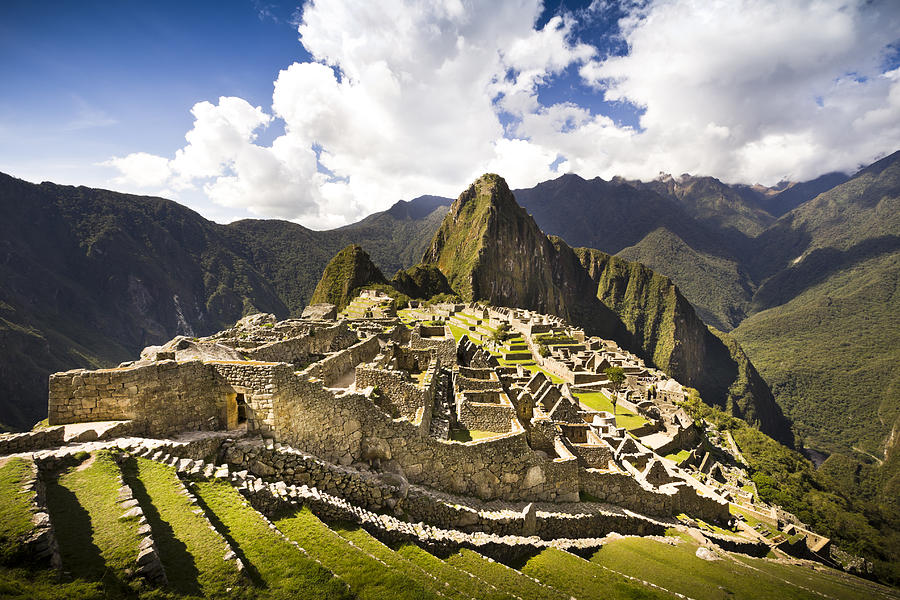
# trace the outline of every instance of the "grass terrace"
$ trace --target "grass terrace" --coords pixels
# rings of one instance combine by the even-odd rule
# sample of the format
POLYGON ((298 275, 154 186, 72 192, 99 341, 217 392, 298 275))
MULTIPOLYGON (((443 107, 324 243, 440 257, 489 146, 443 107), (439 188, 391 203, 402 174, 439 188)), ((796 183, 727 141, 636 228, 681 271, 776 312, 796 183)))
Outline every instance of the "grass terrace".
POLYGON ((460 598, 476 598, 480 600, 513 600, 514 597, 495 588, 486 582, 441 560, 417 546, 410 544, 403 544, 395 549, 396 554, 446 583, 447 585, 445 594, 460 598))
POLYGON ((630 580, 620 575, 602 568, 598 563, 590 562, 572 554, 553 548, 548 548, 527 561, 521 569, 523 573, 536 579, 543 583, 580 600, 646 599, 661 598, 671 598, 670 595, 630 580))
POLYGON ((197 482, 194 489, 199 501, 216 527, 230 542, 246 566, 250 578, 256 586, 265 590, 275 598, 348 599, 353 597, 342 582, 334 577, 330 571, 315 562, 269 527, 265 519, 245 502, 236 489, 226 482, 214 480, 197 482))
POLYGON ((412 561, 393 550, 364 530, 353 525, 334 525, 333 530, 341 536, 382 562, 390 569, 411 579, 431 592, 444 597, 465 599, 469 597, 448 586, 447 582, 440 578, 438 573, 433 573, 419 565, 419 561, 412 561))
POLYGON ((206 597, 225 595, 242 584, 242 579, 233 562, 224 560, 227 549, 224 539, 209 527, 205 517, 195 512, 197 508, 183 492, 183 487, 173 468, 147 459, 137 458, 128 461, 123 469, 126 481, 132 489, 134 496, 140 503, 150 526, 171 587, 181 593, 206 597))
POLYGON ((676 453, 672 453, 664 456, 666 458, 672 460, 677 463, 679 463, 684 460, 690 456, 690 451, 682 449, 676 453))
POLYGON ((854 592, 858 595, 847 594, 850 590, 817 573, 814 577, 805 575, 814 573, 809 567, 777 564, 767 560, 726 553, 719 560, 707 561, 696 556, 697 542, 679 536, 676 546, 650 539, 629 537, 610 541, 593 555, 591 562, 615 571, 651 582, 668 590, 700 600, 716 600, 730 598, 747 598, 779 600, 785 598, 809 599, 826 597, 837 598, 858 598, 859 588, 854 592))
POLYGON ((0 563, 9 564, 18 559, 22 549, 21 540, 32 531, 31 513, 30 508, 33 494, 23 493, 23 484, 32 474, 31 462, 21 458, 12 458, 0 467, 0 563))
POLYGON ((445 562, 478 578, 492 585, 499 590, 525 600, 568 600, 568 596, 552 588, 542 584, 536 580, 509 567, 485 557, 469 549, 463 549, 446 558, 445 562))
POLYGON ((400 571, 388 568, 383 562, 354 544, 331 529, 314 515, 308 508, 303 508, 295 512, 284 515, 275 521, 276 526, 287 536, 305 548, 314 549, 316 558, 326 567, 346 581, 359 598, 375 600, 390 597, 400 600, 412 600, 438 598, 436 594, 400 571))
MULTIPOLYGON (((612 402, 606 394, 602 392, 585 392, 574 394, 580 402, 594 410, 601 411, 613 412, 612 402)), ((622 407, 617 405, 615 415, 617 426, 630 430, 636 429, 648 423, 647 419, 628 410, 622 407)))
POLYGON ((759 519, 751 512, 743 509, 733 504, 729 504, 729 510, 735 516, 739 515, 743 516, 747 524, 768 539, 773 539, 784 534, 779 530, 767 522, 759 519))
POLYGON ((140 583, 129 576, 136 564, 139 540, 137 518, 121 518, 124 512, 117 502, 120 471, 109 452, 99 451, 80 465, 60 475, 58 480, 47 483, 47 499, 60 549, 63 569, 84 579, 100 581, 106 596, 119 597, 134 594, 140 583))

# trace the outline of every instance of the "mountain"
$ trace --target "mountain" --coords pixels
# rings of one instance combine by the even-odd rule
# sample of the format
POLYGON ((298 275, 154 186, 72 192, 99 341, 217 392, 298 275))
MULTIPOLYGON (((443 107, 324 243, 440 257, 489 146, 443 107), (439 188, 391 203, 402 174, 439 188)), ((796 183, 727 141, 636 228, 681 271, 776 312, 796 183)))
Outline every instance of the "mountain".
POLYGON ((439 225, 451 200, 435 196, 422 196, 409 201, 399 201, 386 211, 372 214, 356 223, 329 231, 314 231, 292 222, 273 220, 241 220, 226 226, 248 241, 253 263, 272 284, 289 309, 291 314, 299 315, 309 302, 324 267, 337 252, 349 244, 357 243, 368 250, 373 261, 383 273, 393 273, 416 263, 439 225))
POLYGON ((176 335, 201 336, 220 330, 251 311, 272 312, 281 318, 299 314, 307 303, 327 262, 340 249, 355 241, 379 249, 382 265, 395 270, 415 264, 440 221, 450 200, 430 196, 396 204, 390 209, 338 230, 316 232, 290 222, 249 220, 226 225, 217 224, 172 201, 89 188, 29 183, 0 173, 0 204, 5 218, 0 222, 0 377, 0 427, 28 428, 46 415, 48 374, 78 367, 105 368, 133 358, 144 346, 162 343, 176 335))
POLYGON ((80 366, 106 366, 133 357, 140 348, 182 334, 191 336, 215 331, 250 311, 264 311, 286 316, 289 311, 263 276, 246 259, 247 247, 224 228, 171 201, 47 183, 35 185, 0 174, 0 208, 5 216, 0 222, 0 294, 0 407, 6 426, 29 426, 46 414, 48 373, 80 366))
POLYGON ((429 299, 437 295, 445 294, 452 295, 453 291, 443 273, 435 265, 418 264, 405 270, 398 271, 390 282, 391 286, 401 293, 406 295, 413 299, 429 299))
POLYGON ((638 263, 630 263, 593 249, 569 247, 561 238, 546 236, 514 197, 501 177, 489 173, 476 180, 452 205, 422 260, 435 265, 445 274, 452 288, 465 300, 485 300, 497 305, 515 306, 555 314, 585 328, 587 333, 615 339, 685 384, 698 388, 704 400, 760 426, 762 430, 784 441, 791 441, 790 430, 768 389, 739 347, 726 334, 709 330, 671 280, 638 263))
POLYGON ((831 452, 856 449, 883 457, 888 438, 900 415, 900 344, 896 317, 900 312, 900 151, 860 171, 849 180, 790 211, 756 239, 757 250, 747 262, 755 276, 762 282, 751 303, 753 314, 734 331, 773 388, 798 430, 811 446, 831 452))
POLYGON ((755 199, 713 177, 701 177, 685 174, 676 179, 670 175, 663 175, 651 182, 629 181, 629 184, 639 189, 647 189, 671 198, 680 204, 693 219, 711 226, 714 230, 739 232, 745 236, 752 237, 762 232, 776 219, 753 201, 755 199))
POLYGON ((900 431, 897 324, 898 237, 900 233, 900 153, 895 153, 849 177, 839 173, 827 174, 808 182, 780 184, 773 188, 725 184, 713 178, 664 176, 653 182, 586 180, 570 175, 516 193, 541 227, 577 246, 588 240, 595 248, 640 262, 671 278, 705 321, 732 333, 770 387, 808 449, 836 454, 830 465, 846 460, 853 480, 873 498, 895 480, 877 465, 886 460, 894 431, 900 431))
MULTIPOLYGON (((644 264, 673 278, 705 321, 726 331, 734 328, 744 318, 753 290, 749 279, 733 250, 728 236, 712 224, 716 219, 700 220, 690 213, 689 209, 700 202, 683 202, 674 192, 670 194, 667 186, 675 181, 670 178, 646 184, 616 178, 608 182, 598 178, 589 180, 570 174, 525 190, 515 190, 516 197, 544 231, 561 237, 574 246, 591 247, 644 264)), ((701 186, 695 185, 688 197, 696 197, 701 186)))
POLYGON ((375 284, 387 285, 387 281, 381 272, 368 255, 359 245, 351 244, 334 256, 326 266, 311 298, 310 304, 328 303, 336 305, 339 310, 345 308, 353 297, 353 291, 366 285, 375 284))
POLYGON ((741 191, 746 188, 759 206, 775 217, 779 217, 804 203, 829 190, 847 181, 849 176, 839 171, 825 174, 806 182, 793 183, 779 188, 770 189, 764 188, 753 189, 748 186, 732 186, 741 191))

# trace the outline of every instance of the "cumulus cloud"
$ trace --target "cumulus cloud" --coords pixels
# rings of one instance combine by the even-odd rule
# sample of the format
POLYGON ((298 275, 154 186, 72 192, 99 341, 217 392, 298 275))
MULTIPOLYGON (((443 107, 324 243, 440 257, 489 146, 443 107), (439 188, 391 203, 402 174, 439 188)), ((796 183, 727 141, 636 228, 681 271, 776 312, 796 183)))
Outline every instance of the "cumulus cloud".
POLYGON ((890 99, 891 80, 882 76, 882 65, 900 30, 900 6, 896 2, 828 1, 777 2, 773 1, 707 2, 692 0, 659 0, 634 9, 620 24, 628 54, 588 61, 579 72, 610 101, 626 101, 642 108, 641 132, 636 132, 606 168, 648 174, 659 170, 703 172, 731 180, 772 183, 783 177, 804 179, 832 169, 850 169, 894 148, 900 138, 900 120, 890 99), (892 125, 879 130, 859 118, 870 113, 884 124, 893 116, 892 125))
POLYGON ((183 147, 168 158, 139 153, 107 160, 120 174, 115 183, 200 190, 221 206, 245 208, 263 216, 289 218, 317 228, 339 226, 403 199, 426 193, 455 196, 470 180, 486 170, 502 173, 513 187, 525 187, 570 170, 589 176, 652 177, 661 170, 710 174, 731 181, 772 183, 784 177, 802 179, 835 169, 849 170, 893 148, 900 136, 900 76, 896 70, 883 74, 884 55, 900 26, 895 2, 702 2, 698 0, 653 0, 631 4, 619 26, 627 54, 603 57, 588 39, 580 39, 584 23, 614 5, 596 1, 587 11, 555 15, 538 29, 535 24, 542 10, 540 0, 512 0, 500 3, 457 0, 408 1, 387 3, 311 2, 305 5, 297 25, 301 42, 314 60, 288 65, 274 81, 271 108, 254 107, 241 98, 225 97, 193 106, 194 124, 183 147), (598 101, 589 106, 566 102, 544 105, 539 100, 540 89, 575 71, 598 101), (606 116, 600 99, 637 106, 642 112, 638 128, 623 126, 606 116), (285 129, 270 145, 258 144, 257 134, 275 121, 285 129))

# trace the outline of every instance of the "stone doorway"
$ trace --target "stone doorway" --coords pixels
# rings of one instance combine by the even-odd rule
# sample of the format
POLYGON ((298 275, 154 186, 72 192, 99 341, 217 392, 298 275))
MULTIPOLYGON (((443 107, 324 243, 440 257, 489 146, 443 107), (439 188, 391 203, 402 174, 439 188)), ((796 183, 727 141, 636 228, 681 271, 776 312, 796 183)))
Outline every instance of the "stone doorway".
POLYGON ((236 393, 237 417, 237 425, 245 424, 247 420, 247 406, 246 401, 245 394, 241 393, 236 393))
POLYGON ((225 405, 226 411, 226 423, 227 429, 231 430, 246 425, 252 417, 252 410, 248 402, 249 395, 248 390, 245 388, 241 390, 234 389, 232 393, 227 393, 225 405))

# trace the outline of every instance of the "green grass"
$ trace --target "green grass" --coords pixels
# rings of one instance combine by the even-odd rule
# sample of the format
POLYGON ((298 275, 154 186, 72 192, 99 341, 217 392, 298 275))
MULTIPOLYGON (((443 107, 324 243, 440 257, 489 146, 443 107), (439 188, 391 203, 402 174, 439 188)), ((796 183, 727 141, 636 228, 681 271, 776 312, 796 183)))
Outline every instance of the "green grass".
MULTIPOLYGON (((612 401, 602 392, 586 392, 574 394, 580 401, 591 409, 613 413, 612 401)), ((627 410, 617 405, 615 417, 617 426, 626 428, 628 430, 636 429, 648 423, 646 419, 627 410)))
POLYGON ((462 549, 447 558, 445 562, 461 570, 468 572, 489 583, 499 590, 516 596, 524 600, 568 600, 568 596, 554 589, 539 583, 533 579, 519 572, 500 563, 495 562, 469 549, 462 549))
POLYGON ((454 441, 463 442, 467 442, 484 439, 495 437, 504 434, 496 432, 477 430, 455 429, 450 431, 450 439, 454 441))
POLYGON ((5 569, 0 569, 0 598, 7 600, 104 600, 110 597, 103 590, 100 582, 89 582, 81 580, 67 581, 54 570, 50 569, 44 569, 36 570, 24 568, 5 569))
POLYGON ((467 334, 468 332, 460 327, 456 325, 448 323, 448 325, 453 335, 456 342, 458 343, 462 336, 467 334))
POLYGON ((244 503, 238 492, 230 484, 220 481, 201 481, 196 484, 194 490, 200 502, 216 527, 230 542, 244 562, 251 580, 277 598, 352 598, 344 584, 333 577, 331 572, 313 561, 271 529, 259 513, 244 503))
POLYGON ((242 585, 243 581, 233 562, 223 560, 228 548, 223 539, 211 530, 203 516, 191 512, 197 509, 184 494, 180 493, 181 485, 173 468, 146 459, 139 458, 128 461, 124 470, 125 478, 143 508, 149 523, 171 587, 180 593, 207 596, 221 596, 242 585))
POLYGON ((398 600, 409 599, 435 598, 438 596, 403 573, 389 568, 371 555, 358 548, 329 528, 307 509, 304 508, 294 513, 283 516, 274 522, 282 532, 305 548, 309 549, 323 565, 343 578, 360 599, 377 599, 391 597, 398 600))
POLYGON ((749 557, 735 554, 735 558, 742 563, 773 579, 779 579, 795 586, 802 586, 840 600, 851 600, 863 597, 880 598, 897 598, 898 594, 895 588, 890 588, 825 567, 818 566, 814 568, 780 563, 774 561, 749 557))
POLYGON ((460 597, 475 598, 482 600, 497 599, 501 598, 511 600, 512 596, 488 585, 487 583, 472 576, 441 560, 415 545, 405 544, 394 550, 397 554, 449 584, 449 588, 459 593, 460 597))
POLYGON ((745 522, 752 527, 762 526, 763 530, 759 532, 768 537, 773 537, 779 533, 778 530, 768 523, 759 519, 752 513, 730 503, 729 510, 733 515, 741 515, 745 518, 745 522))
POLYGON ((0 469, 0 562, 7 565, 20 557, 22 549, 21 540, 31 532, 32 526, 30 506, 34 493, 23 493, 23 483, 32 473, 31 463, 21 458, 11 458, 0 469))
POLYGON ((387 564, 389 568, 410 578, 429 590, 448 597, 468 600, 470 597, 454 588, 437 573, 433 573, 427 569, 399 554, 360 528, 348 525, 333 526, 334 531, 360 548, 371 554, 387 564))
POLYGON ((672 598, 668 595, 605 570, 598 565, 554 548, 548 548, 527 561, 520 571, 560 591, 582 600, 640 599, 661 598, 672 598))
POLYGON ((138 522, 136 518, 121 519, 123 511, 116 501, 120 485, 118 480, 119 470, 110 453, 101 451, 94 454, 94 462, 85 468, 77 468, 61 475, 58 480, 47 484, 47 499, 59 545, 64 570, 84 579, 101 581, 106 594, 116 597, 131 593, 138 584, 137 580, 131 580, 129 572, 135 568, 138 551, 138 522))
POLYGON ((595 563, 634 577, 638 577, 672 591, 682 593, 698 600, 716 600, 730 598, 753 598, 777 600, 783 598, 813 598, 817 595, 787 585, 781 580, 764 576, 729 558, 709 562, 694 555, 699 545, 683 538, 675 546, 652 540, 640 538, 621 538, 605 545, 590 559, 595 563))
POLYGON ((681 450, 676 453, 670 453, 664 457, 679 463, 684 460, 690 456, 690 451, 686 450, 681 450))

